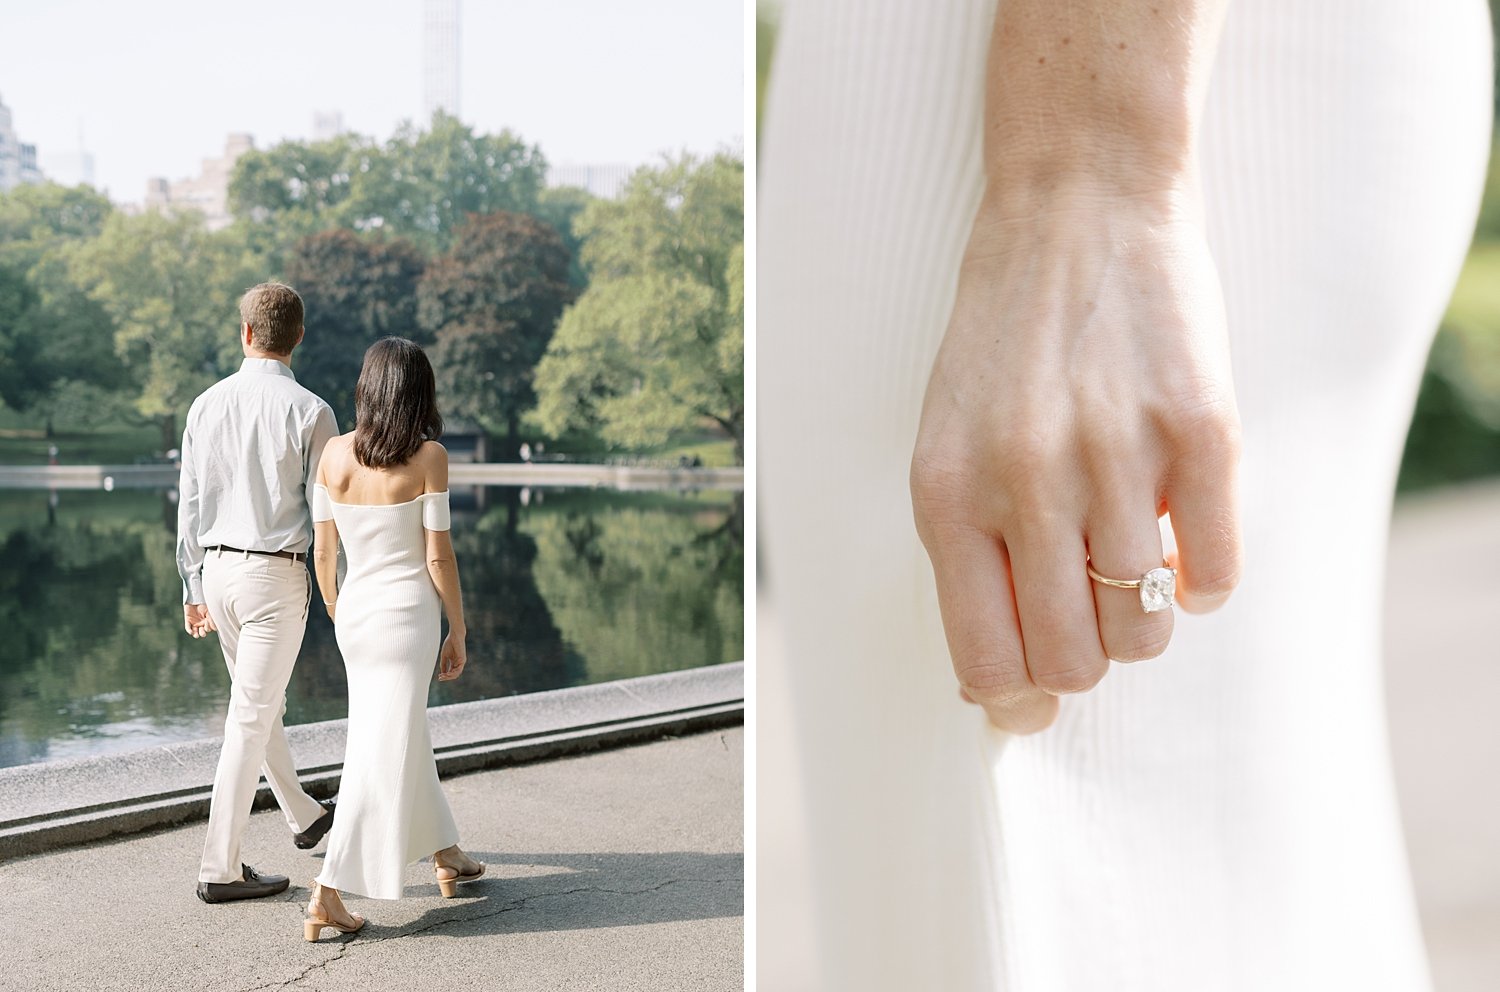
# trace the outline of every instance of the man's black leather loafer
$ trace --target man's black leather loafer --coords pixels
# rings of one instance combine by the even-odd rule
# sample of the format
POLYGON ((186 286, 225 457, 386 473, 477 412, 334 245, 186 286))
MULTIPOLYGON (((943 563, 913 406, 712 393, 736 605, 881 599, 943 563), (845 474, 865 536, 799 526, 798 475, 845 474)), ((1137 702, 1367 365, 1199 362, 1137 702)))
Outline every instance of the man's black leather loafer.
POLYGON ((324 836, 332 826, 335 814, 335 804, 333 800, 319 803, 327 811, 306 830, 293 835, 294 844, 299 849, 305 850, 313 848, 324 836))
POLYGON ((270 896, 285 891, 289 886, 288 876, 260 874, 248 865, 242 865, 243 880, 226 883, 198 882, 197 895, 203 902, 212 904, 270 896))

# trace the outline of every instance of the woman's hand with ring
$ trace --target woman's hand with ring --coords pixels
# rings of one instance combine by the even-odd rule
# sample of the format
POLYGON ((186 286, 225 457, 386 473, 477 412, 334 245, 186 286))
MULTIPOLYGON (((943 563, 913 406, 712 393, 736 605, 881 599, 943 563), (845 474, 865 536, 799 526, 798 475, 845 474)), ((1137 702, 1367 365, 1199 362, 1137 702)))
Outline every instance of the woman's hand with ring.
POLYGON ((1178 547, 1177 601, 1190 610, 1214 609, 1230 594, 1241 571, 1235 477, 1240 443, 1221 293, 1190 191, 1129 192, 1061 187, 1032 203, 988 195, 973 228, 959 278, 955 306, 929 381, 910 473, 916 527, 932 561, 947 640, 961 691, 1003 729, 1027 733, 1047 727, 1056 716, 1059 694, 1089 690, 1107 673, 1110 659, 1132 662, 1160 655, 1172 634, 1172 610, 1145 613, 1139 592, 1091 582, 1087 560, 1103 575, 1135 580, 1164 562, 1157 518, 1169 510, 1178 547))

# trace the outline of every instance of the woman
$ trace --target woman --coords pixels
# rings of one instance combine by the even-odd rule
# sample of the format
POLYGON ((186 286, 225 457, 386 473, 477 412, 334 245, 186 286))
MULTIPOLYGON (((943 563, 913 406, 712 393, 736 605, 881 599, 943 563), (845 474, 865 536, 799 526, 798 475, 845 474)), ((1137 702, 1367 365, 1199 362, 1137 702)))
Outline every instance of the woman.
POLYGON ((1393 483, 1424 357, 1473 230, 1492 118, 1488 16, 1484 0, 1149 0, 787 0, 773 63, 760 158, 757 376, 766 404, 757 435, 762 534, 801 758, 824 988, 1067 990, 1423 989, 1428 983, 1387 754, 1379 665, 1381 574, 1393 483), (1170 555, 1176 537, 1181 615, 1093 577, 1136 583, 1170 555))
POLYGON ((340 889, 383 900, 401 897, 406 864, 430 854, 442 896, 454 896, 457 883, 478 879, 486 869, 457 846, 458 832, 439 783, 426 718, 428 685, 436 655, 440 682, 459 678, 466 664, 465 631, 458 572, 449 533, 448 468, 432 368, 420 347, 408 340, 389 336, 368 348, 356 389, 356 430, 329 442, 320 461, 313 503, 316 575, 345 662, 349 689, 348 735, 338 808, 321 873, 313 883, 303 934, 315 942, 324 928, 354 933, 366 920, 343 907, 340 889), (337 584, 337 549, 342 539, 349 568, 342 588, 337 584), (439 649, 440 606, 450 631, 439 649))

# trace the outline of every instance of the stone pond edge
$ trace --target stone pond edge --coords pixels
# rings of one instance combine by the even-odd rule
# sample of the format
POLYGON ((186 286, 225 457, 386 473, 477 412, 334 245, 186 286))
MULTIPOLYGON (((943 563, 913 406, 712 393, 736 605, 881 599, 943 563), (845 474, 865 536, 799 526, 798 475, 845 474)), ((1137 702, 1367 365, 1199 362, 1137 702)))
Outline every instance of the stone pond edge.
MULTIPOLYGON (((738 662, 429 709, 440 776, 553 759, 744 723, 744 662, 738 662)), ((150 784, 154 776, 141 773, 141 764, 180 762, 167 747, 0 770, 0 790, 20 789, 41 780, 71 796, 69 807, 0 817, 0 861, 208 818, 212 775, 183 787, 162 790, 147 784, 137 791, 101 793, 101 782, 118 791, 120 773, 127 773, 135 780, 150 784)), ((286 728, 294 755, 310 753, 318 758, 298 767, 305 789, 317 799, 329 798, 337 792, 343 760, 327 760, 331 753, 342 755, 343 719, 286 728)), ((260 809, 275 805, 268 785, 260 785, 253 808, 260 809)), ((191 743, 187 746, 217 754, 217 738, 191 743)))

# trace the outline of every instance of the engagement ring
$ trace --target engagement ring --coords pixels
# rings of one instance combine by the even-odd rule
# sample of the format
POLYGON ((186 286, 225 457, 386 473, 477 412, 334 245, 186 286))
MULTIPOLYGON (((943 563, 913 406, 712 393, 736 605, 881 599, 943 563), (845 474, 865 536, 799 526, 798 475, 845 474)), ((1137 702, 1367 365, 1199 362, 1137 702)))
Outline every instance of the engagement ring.
POLYGON ((1101 575, 1092 567, 1091 560, 1086 558, 1086 568, 1091 579, 1105 585, 1125 589, 1139 589, 1142 612, 1149 613, 1170 609, 1175 595, 1175 585, 1176 569, 1165 565, 1148 571, 1139 579, 1133 580, 1114 579, 1101 575))

